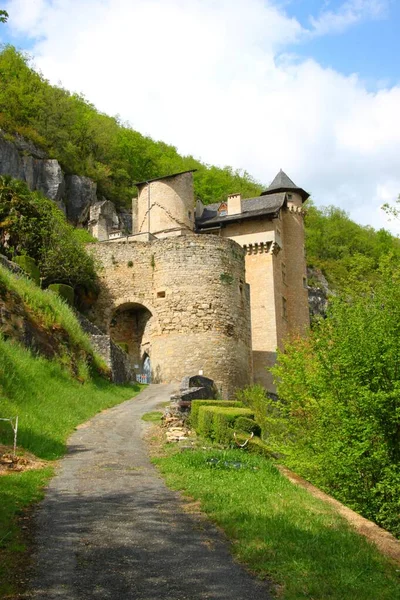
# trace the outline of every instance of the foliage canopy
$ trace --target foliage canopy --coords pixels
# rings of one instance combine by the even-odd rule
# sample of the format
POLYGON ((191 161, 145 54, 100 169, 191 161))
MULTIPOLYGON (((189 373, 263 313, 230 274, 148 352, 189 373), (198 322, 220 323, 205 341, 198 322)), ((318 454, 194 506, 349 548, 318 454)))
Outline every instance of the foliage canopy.
POLYGON ((336 289, 342 289, 348 284, 349 280, 368 279, 372 281, 378 277, 379 264, 381 257, 391 254, 400 261, 400 241, 383 228, 378 231, 369 226, 362 226, 352 221, 344 210, 333 206, 318 208, 308 201, 305 224, 306 230, 306 242, 307 264, 322 270, 331 284, 336 289))
POLYGON ((7 176, 0 176, 0 251, 11 259, 16 255, 26 254, 33 258, 39 267, 44 286, 54 282, 63 283, 89 290, 96 288, 96 275, 94 261, 87 253, 75 230, 67 222, 64 215, 53 202, 38 192, 31 192, 25 183, 12 179, 7 176))
POLYGON ((331 301, 326 319, 318 322, 308 338, 296 339, 286 346, 285 353, 278 354, 278 364, 274 370, 278 385, 279 401, 269 399, 257 389, 248 391, 245 398, 261 415, 263 430, 269 444, 285 455, 287 465, 327 490, 340 500, 400 537, 400 271, 390 259, 384 259, 379 270, 379 278, 373 286, 361 282, 331 301))
POLYGON ((80 94, 71 93, 61 87, 51 86, 43 76, 30 67, 29 57, 11 46, 5 46, 0 54, 0 128, 12 133, 18 132, 46 150, 51 157, 58 159, 66 172, 89 176, 97 182, 99 192, 118 205, 128 204, 136 193, 135 182, 191 169, 198 169, 194 176, 196 195, 205 203, 222 200, 233 190, 248 197, 258 195, 262 187, 246 172, 227 167, 221 168, 204 164, 190 156, 180 156, 175 147, 142 135, 116 117, 111 117, 101 113, 80 94))

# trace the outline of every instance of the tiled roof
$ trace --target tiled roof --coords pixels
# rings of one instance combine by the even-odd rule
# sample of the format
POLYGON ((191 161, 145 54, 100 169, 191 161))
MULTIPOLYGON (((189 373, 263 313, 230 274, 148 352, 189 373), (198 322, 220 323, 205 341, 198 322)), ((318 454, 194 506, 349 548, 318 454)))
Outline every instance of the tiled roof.
POLYGON ((218 209, 221 203, 216 203, 205 206, 202 216, 196 219, 196 224, 200 229, 214 224, 223 223, 266 215, 272 215, 278 212, 284 202, 286 193, 277 193, 258 197, 242 200, 242 212, 234 215, 218 215, 218 209))

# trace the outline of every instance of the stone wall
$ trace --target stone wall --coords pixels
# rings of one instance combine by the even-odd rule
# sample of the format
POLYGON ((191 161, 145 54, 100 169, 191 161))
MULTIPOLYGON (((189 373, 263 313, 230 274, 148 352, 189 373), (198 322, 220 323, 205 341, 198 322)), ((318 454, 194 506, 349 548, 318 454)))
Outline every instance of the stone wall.
POLYGON ((101 292, 91 314, 92 320, 106 331, 112 331, 116 321, 125 312, 131 315, 133 337, 137 332, 137 320, 145 308, 152 314, 146 325, 146 338, 140 344, 132 338, 131 344, 136 344, 131 361, 137 360, 137 349, 143 360, 144 352, 150 356, 153 380, 161 382, 180 381, 185 375, 194 375, 203 369, 204 375, 213 379, 226 398, 232 395, 235 389, 251 383, 252 371, 249 286, 245 284, 244 252, 236 243, 213 236, 201 236, 193 234, 144 243, 108 242, 89 246, 90 250, 103 266, 101 273, 101 292))

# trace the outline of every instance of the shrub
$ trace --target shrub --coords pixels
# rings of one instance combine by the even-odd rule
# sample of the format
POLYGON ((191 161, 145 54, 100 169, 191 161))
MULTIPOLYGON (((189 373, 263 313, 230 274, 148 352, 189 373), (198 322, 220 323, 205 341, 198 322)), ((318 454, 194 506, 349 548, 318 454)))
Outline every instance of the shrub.
POLYGON ((254 420, 247 417, 239 417, 235 423, 235 431, 241 431, 245 433, 253 433, 254 435, 259 437, 261 434, 261 428, 259 424, 254 420))
POLYGON ((23 269, 32 280, 38 285, 40 285, 40 272, 38 267, 34 259, 30 257, 25 255, 21 255, 13 258, 13 262, 14 262, 23 269))
POLYGON ((277 457, 277 455, 273 453, 267 445, 258 437, 254 437, 249 440, 249 434, 245 434, 240 432, 237 432, 235 437, 238 444, 242 444, 248 440, 246 445, 242 448, 251 453, 259 455, 269 459, 277 457))
POLYGON ((196 429, 198 421, 199 410, 201 406, 214 406, 243 408, 243 403, 239 401, 233 401, 211 400, 193 400, 191 403, 190 422, 191 426, 196 429))
POLYGON ((213 412, 214 406, 202 406, 199 411, 197 421, 196 432, 203 437, 207 437, 212 438, 212 426, 214 414, 213 412))
POLYGON ((48 289, 55 293, 65 300, 69 306, 74 306, 74 290, 70 285, 60 284, 56 283, 58 284, 53 284, 49 285, 48 289))
POLYGON ((237 419, 244 416, 249 419, 254 418, 254 414, 250 409, 244 408, 227 408, 215 407, 211 409, 213 410, 212 436, 217 443, 225 444, 229 444, 232 442, 234 429, 237 419))
POLYGON ((237 407, 226 407, 219 405, 203 405, 199 407, 196 431, 199 435, 213 439, 216 443, 228 444, 232 441, 234 424, 237 418, 243 416, 250 418, 254 417, 254 413, 250 409, 237 407))

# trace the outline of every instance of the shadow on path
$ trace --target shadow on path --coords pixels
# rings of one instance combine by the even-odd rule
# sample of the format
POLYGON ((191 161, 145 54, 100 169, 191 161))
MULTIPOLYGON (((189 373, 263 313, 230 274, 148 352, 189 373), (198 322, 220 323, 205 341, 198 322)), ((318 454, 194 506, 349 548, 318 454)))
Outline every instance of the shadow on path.
POLYGON ((208 521, 184 512, 179 495, 167 488, 150 462, 140 435, 144 424, 140 419, 141 415, 169 398, 172 386, 152 385, 134 399, 92 419, 89 426, 76 431, 70 439, 70 449, 78 447, 82 452, 70 452, 62 462, 60 471, 52 481, 45 499, 38 508, 36 518, 38 536, 30 598, 77 600, 93 598, 120 600, 180 600, 191 599, 240 600, 249 597, 253 600, 269 600, 267 585, 255 579, 234 562, 229 553, 227 542, 208 521))

